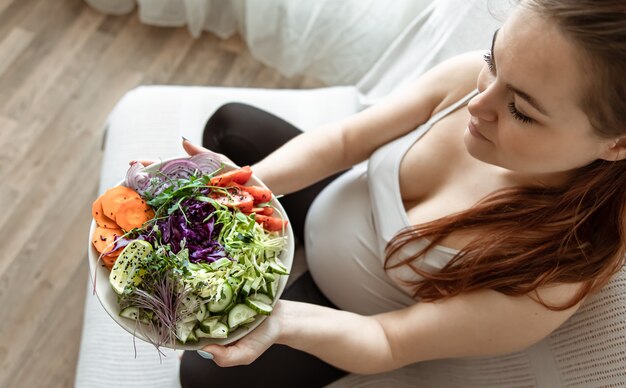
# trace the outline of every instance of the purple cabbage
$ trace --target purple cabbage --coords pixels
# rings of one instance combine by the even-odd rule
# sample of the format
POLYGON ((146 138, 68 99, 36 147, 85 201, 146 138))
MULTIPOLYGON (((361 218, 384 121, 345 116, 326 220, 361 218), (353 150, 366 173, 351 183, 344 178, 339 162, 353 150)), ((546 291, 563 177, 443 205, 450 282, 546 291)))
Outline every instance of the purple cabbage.
MULTIPOLYGON (((206 261, 211 262, 227 256, 223 246, 217 242, 221 226, 216 227, 213 219, 209 217, 215 210, 209 203, 187 198, 179 205, 183 210, 177 209, 167 217, 156 221, 156 225, 161 234, 161 244, 170 244, 170 249, 175 253, 180 253, 182 241, 189 252, 189 258, 191 262, 197 262, 206 261)), ((212 152, 205 152, 194 155, 189 158, 175 159, 162 164, 158 172, 151 173, 139 162, 132 163, 127 173, 125 185, 135 190, 144 198, 154 197, 174 184, 177 179, 185 179, 197 174, 210 174, 216 171, 221 167, 220 156, 212 152)), ((141 234, 138 238, 146 240, 156 246, 157 234, 151 230, 141 234)))
MULTIPOLYGON (((212 262, 226 256, 225 248, 217 241, 222 225, 216 225, 213 218, 208 216, 216 210, 211 204, 193 199, 186 199, 181 204, 185 215, 179 208, 164 219, 157 220, 156 224, 161 234, 161 244, 170 244, 171 252, 178 253, 182 249, 181 243, 184 239, 184 246, 188 249, 190 261, 195 263, 200 262, 212 262)), ((139 237, 150 242, 154 243, 157 235, 151 230, 149 234, 139 237)))

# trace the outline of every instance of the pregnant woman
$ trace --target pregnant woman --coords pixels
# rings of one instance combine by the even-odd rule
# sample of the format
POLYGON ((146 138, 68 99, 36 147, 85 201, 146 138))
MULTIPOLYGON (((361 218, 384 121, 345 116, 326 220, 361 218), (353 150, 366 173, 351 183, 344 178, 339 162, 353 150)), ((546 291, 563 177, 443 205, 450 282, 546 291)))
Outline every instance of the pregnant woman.
MULTIPOLYGON (((211 117, 205 130, 204 146, 242 165, 252 164, 253 172, 281 197, 299 239, 304 242, 309 270, 285 292, 271 316, 257 329, 232 346, 209 345, 200 352, 185 352, 180 370, 182 387, 235 386, 323 386, 350 372, 368 374, 408 367, 425 360, 508 353, 521 350, 546 337, 577 311, 586 296, 602 288, 624 264, 625 247, 626 159, 626 13, 623 0, 524 0, 494 37, 488 54, 469 53, 443 62, 400 93, 343 121, 303 133, 270 114, 237 103, 224 106, 211 117)), ((202 152, 202 148, 184 142, 188 153, 202 152)))

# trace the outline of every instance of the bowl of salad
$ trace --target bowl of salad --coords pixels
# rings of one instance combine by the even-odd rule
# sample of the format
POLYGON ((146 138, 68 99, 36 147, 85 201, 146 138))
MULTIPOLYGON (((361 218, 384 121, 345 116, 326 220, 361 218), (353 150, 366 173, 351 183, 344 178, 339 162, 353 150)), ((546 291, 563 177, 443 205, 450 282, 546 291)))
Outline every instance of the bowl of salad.
POLYGON ((226 344, 237 340, 256 328, 271 312, 286 284, 294 255, 294 237, 284 209, 267 187, 253 175, 249 166, 241 167, 217 160, 214 154, 204 153, 190 157, 170 159, 145 167, 137 162, 131 165, 124 180, 101 195, 93 203, 88 257, 95 293, 108 314, 121 326, 136 337, 159 347, 196 350, 210 343, 226 344))

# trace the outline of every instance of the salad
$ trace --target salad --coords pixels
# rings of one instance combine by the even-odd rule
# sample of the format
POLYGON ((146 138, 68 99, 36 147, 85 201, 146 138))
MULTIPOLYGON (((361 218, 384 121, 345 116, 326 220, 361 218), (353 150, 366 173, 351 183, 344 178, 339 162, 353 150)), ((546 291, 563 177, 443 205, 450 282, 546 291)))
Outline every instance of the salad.
POLYGON ((96 225, 91 240, 101 262, 110 270, 108 279, 120 309, 120 316, 135 321, 135 327, 155 346, 195 343, 204 338, 225 339, 240 327, 246 327, 261 316, 269 315, 278 293, 279 278, 290 273, 279 257, 287 245, 287 220, 282 218, 271 204, 272 192, 264 187, 248 185, 252 172, 249 166, 229 171, 209 154, 199 154, 187 159, 178 159, 163 163, 158 170, 152 172, 137 161, 128 170, 124 184, 111 188, 93 202, 92 213, 96 225))

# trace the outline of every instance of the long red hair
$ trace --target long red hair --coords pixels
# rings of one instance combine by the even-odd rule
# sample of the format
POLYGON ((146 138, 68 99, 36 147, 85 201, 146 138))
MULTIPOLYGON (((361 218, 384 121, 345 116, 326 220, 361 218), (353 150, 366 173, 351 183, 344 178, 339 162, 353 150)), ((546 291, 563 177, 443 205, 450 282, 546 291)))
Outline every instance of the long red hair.
MULTIPOLYGON (((626 245, 626 160, 612 162, 599 160, 575 171, 569 181, 560 188, 541 188, 527 187, 503 189, 491 194, 470 209, 428 223, 412 226, 401 231, 388 243, 384 268, 388 270, 406 265, 422 278, 412 283, 414 297, 427 302, 481 289, 492 289, 511 296, 525 295, 547 284, 582 282, 583 286, 571 300, 559 306, 550 305, 539 299, 540 303, 553 310, 563 310, 578 304, 587 294, 600 290, 625 263, 626 245), (421 269, 416 265, 426 252, 451 233, 469 229, 477 231, 477 236, 455 255, 453 259, 438 272, 431 272, 421 269), (398 260, 391 259, 404 245, 426 237, 431 243, 411 256, 398 260)), ((626 13, 623 0, 528 0, 522 4, 554 22, 581 48, 594 77, 584 101, 590 121, 599 135, 610 138, 626 135, 626 13)))

